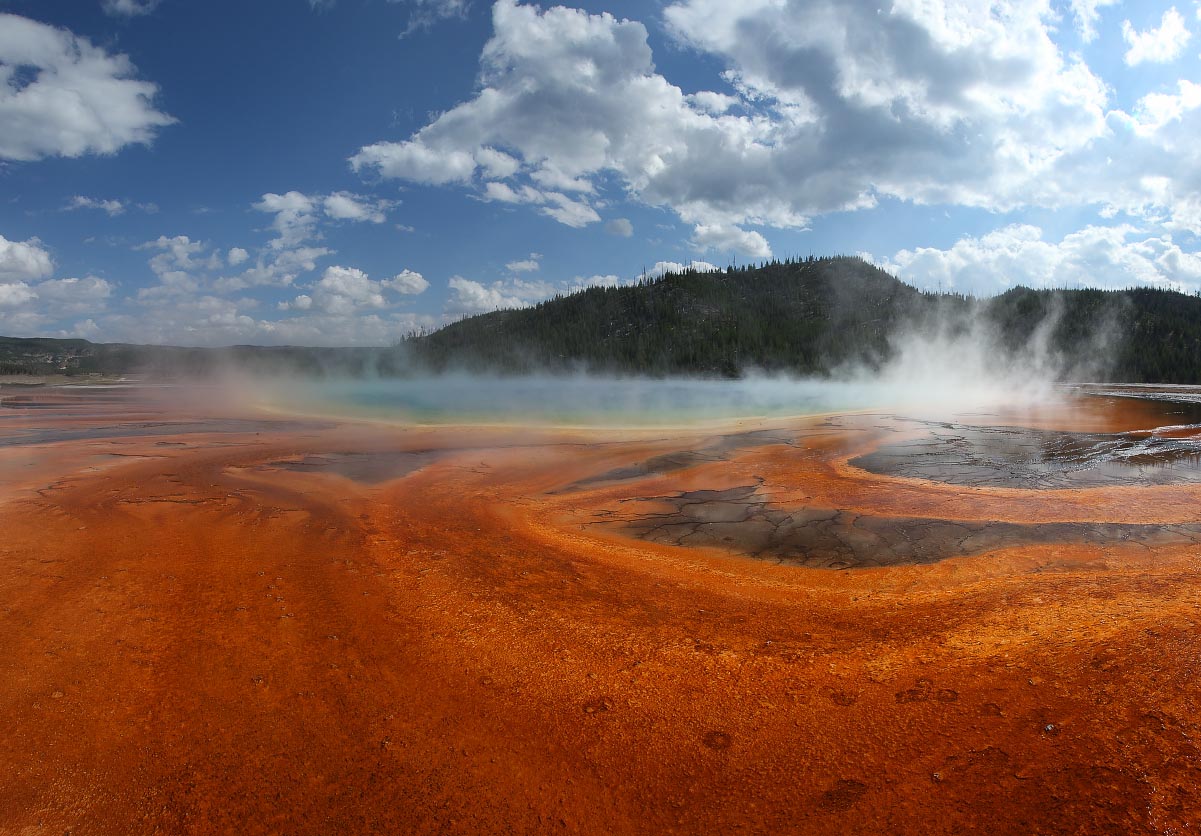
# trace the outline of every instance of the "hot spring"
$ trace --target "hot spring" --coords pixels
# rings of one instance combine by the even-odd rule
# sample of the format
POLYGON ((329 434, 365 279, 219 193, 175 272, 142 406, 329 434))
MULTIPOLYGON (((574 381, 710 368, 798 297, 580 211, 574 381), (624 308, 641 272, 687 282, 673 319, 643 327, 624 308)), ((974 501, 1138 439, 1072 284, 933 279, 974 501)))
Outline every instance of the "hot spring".
POLYGON ((658 426, 692 424, 745 418, 802 416, 887 406, 889 400, 881 389, 848 383, 751 378, 733 380, 572 377, 495 377, 451 376, 404 379, 348 380, 301 384, 269 390, 268 401, 284 409, 406 423, 488 423, 575 426, 658 426))

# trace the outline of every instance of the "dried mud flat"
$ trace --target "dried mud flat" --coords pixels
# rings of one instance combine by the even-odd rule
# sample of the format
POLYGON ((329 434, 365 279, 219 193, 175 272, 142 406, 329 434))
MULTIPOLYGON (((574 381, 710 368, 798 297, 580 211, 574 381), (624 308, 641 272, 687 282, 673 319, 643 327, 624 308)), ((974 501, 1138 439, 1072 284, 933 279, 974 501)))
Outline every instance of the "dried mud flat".
POLYGON ((275 833, 1188 833, 1197 829, 1201 489, 1183 431, 1126 433, 1181 422, 1162 404, 1094 398, 1040 414, 959 416, 951 423, 862 414, 676 433, 382 427, 239 413, 140 390, 42 390, 22 403, 0 393, 0 834, 275 833))

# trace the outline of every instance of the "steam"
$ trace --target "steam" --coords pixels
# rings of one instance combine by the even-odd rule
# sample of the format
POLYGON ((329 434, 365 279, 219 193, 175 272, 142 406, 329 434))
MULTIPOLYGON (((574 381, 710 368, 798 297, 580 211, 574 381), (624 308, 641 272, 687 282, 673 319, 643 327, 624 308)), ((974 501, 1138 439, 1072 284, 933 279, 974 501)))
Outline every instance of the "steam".
POLYGON ((900 330, 891 340, 892 355, 878 370, 852 372, 851 379, 878 386, 893 406, 920 405, 940 411, 1001 406, 1032 406, 1058 400, 1062 394, 1056 383, 1064 379, 1070 363, 1052 347, 1052 337, 1061 322, 1062 308, 1056 305, 1048 315, 1036 324, 1026 342, 1017 346, 1007 345, 996 325, 976 311, 955 315, 941 315, 934 321, 900 330))
MULTIPOLYGON (((1117 332, 1115 316, 1092 318, 1088 340, 1069 333, 1062 303, 1054 295, 1033 312, 1011 305, 1022 316, 1005 321, 992 304, 953 296, 930 301, 890 334, 886 350, 820 377, 803 377, 745 369, 739 379, 619 377, 580 372, 504 376, 467 372, 431 373, 396 353, 337 355, 341 365, 320 367, 318 376, 246 364, 248 355, 231 351, 213 372, 233 398, 285 411, 411 423, 491 423, 593 426, 665 426, 762 417, 773 418, 834 412, 874 410, 925 417, 948 418, 973 411, 1034 409, 1063 400, 1063 381, 1101 378, 1117 332)), ((259 364, 276 359, 253 356, 259 364)))

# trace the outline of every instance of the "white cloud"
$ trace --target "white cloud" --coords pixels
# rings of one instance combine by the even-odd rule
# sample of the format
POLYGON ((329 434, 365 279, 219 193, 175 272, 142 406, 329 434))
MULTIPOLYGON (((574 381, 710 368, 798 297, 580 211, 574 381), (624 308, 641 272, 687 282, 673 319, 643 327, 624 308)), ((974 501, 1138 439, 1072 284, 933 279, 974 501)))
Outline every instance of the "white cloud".
POLYGON ((1156 133, 1168 124, 1181 121, 1188 112, 1201 106, 1201 85, 1185 80, 1179 80, 1177 94, 1158 93, 1150 93, 1139 99, 1134 108, 1130 123, 1134 130, 1141 135, 1148 136, 1156 133))
POLYGON ((220 294, 227 294, 258 287, 291 285, 301 274, 313 271, 319 259, 332 254, 328 248, 308 246, 298 234, 296 224, 287 220, 279 226, 291 244, 281 247, 280 238, 273 239, 260 251, 254 264, 234 275, 222 274, 227 267, 240 267, 250 259, 250 254, 243 248, 235 247, 224 253, 200 241, 195 241, 184 235, 169 237, 165 236, 138 246, 139 250, 157 251, 148 264, 159 279, 159 285, 139 289, 137 298, 144 303, 156 303, 165 299, 194 296, 202 291, 220 294))
POLYGON ((1173 61, 1179 57, 1191 37, 1182 16, 1174 6, 1164 12, 1159 27, 1140 32, 1134 28, 1129 20, 1124 20, 1122 24, 1123 38, 1129 46, 1124 58, 1126 65, 1135 66, 1143 62, 1164 63, 1173 61))
POLYGON ((43 281, 39 283, 19 282, 0 285, 0 332, 12 335, 29 334, 64 336, 75 336, 78 328, 51 330, 65 318, 104 313, 113 287, 103 279, 90 276, 84 278, 67 278, 43 281))
POLYGON ((585 202, 572 199, 561 193, 553 192, 545 195, 548 204, 539 211, 565 225, 575 228, 579 228, 598 221, 600 217, 594 209, 585 202))
POLYGON ((102 333, 99 325, 91 318, 87 318, 57 332, 56 336, 60 338, 79 338, 96 340, 102 333))
POLYGON ((50 312, 56 318, 98 313, 104 309, 108 299, 112 296, 113 288, 112 284, 103 279, 91 275, 81 278, 66 278, 43 281, 35 287, 38 297, 51 306, 50 312))
POLYGON ((731 92, 711 90, 686 94, 656 72, 643 24, 561 7, 546 9, 500 0, 493 6, 494 35, 482 51, 478 94, 446 111, 405 140, 367 145, 350 160, 356 171, 431 185, 460 185, 494 201, 531 205, 567 226, 597 222, 597 189, 614 181, 632 198, 671 210, 699 229, 697 243, 769 253, 767 238, 742 226, 804 228, 812 215, 875 206, 882 196, 924 203, 955 203, 1003 211, 1034 202, 1061 205, 1072 200, 1073 190, 1053 177, 1057 168, 1107 135, 1108 88, 1078 56, 1063 52, 1052 37, 1058 18, 1046 0, 1015 0, 1001 4, 899 2, 883 11, 875 0, 812 0, 806 3, 681 0, 664 10, 669 29, 681 42, 725 64, 731 92), (514 161, 501 172, 486 162, 488 149, 500 148, 514 161))
POLYGON ((37 295, 26 282, 0 284, 0 308, 13 308, 22 306, 33 300, 37 299, 37 295))
POLYGON ((520 191, 516 190, 502 182, 491 181, 484 184, 483 199, 491 201, 497 201, 507 203, 541 203, 545 201, 545 195, 528 185, 522 186, 520 191))
POLYGON ((529 257, 525 259, 517 260, 507 263, 506 268, 510 273, 533 272, 539 270, 540 266, 541 253, 530 253, 529 257))
POLYGON ((709 91, 700 91, 687 96, 688 102, 697 109, 715 116, 723 114, 740 104, 740 99, 736 96, 709 91))
POLYGON ((388 143, 384 142, 364 147, 350 159, 351 168, 357 172, 374 168, 381 176, 401 179, 432 185, 442 185, 452 183, 466 183, 470 180, 477 166, 474 156, 466 151, 436 151, 419 142, 388 143))
POLYGON ((504 285, 498 282, 491 286, 486 286, 481 283, 457 275, 450 278, 448 284, 450 295, 446 305, 447 312, 451 314, 468 315, 519 307, 528 304, 524 299, 506 292, 504 285))
POLYGON ((337 266, 330 266, 325 271, 321 279, 314 285, 312 297, 315 307, 328 313, 343 315, 349 314, 360 308, 384 308, 387 303, 382 293, 379 283, 372 281, 362 270, 337 266))
POLYGON ((212 282, 212 289, 219 293, 229 293, 255 287, 278 286, 288 286, 294 283, 299 276, 314 270, 319 259, 334 254, 332 250, 323 247, 297 246, 290 249, 274 249, 269 245, 265 251, 261 251, 254 265, 237 275, 219 277, 212 282))
POLYGON ((772 252, 766 239, 758 232, 745 230, 730 224, 700 224, 695 227, 692 241, 694 246, 702 251, 711 250, 722 252, 736 252, 754 258, 770 259, 772 252))
POLYGON ((1100 16, 1100 8, 1115 5, 1121 0, 1071 0, 1071 10, 1076 20, 1077 26, 1081 39, 1086 43, 1091 43, 1097 36, 1096 24, 1100 16))
POLYGON ((708 261, 691 261, 686 264, 672 261, 657 261, 654 266, 639 276, 653 279, 657 279, 668 273, 680 274, 689 271, 702 272, 714 272, 722 269, 708 261))
POLYGON ((323 206, 326 216, 338 220, 364 221, 378 224, 386 221, 386 211, 393 205, 390 201, 374 200, 347 192, 341 191, 326 196, 323 200, 323 206))
POLYGON ((624 280, 616 275, 610 274, 602 275, 598 274, 587 277, 576 277, 570 283, 569 293, 591 287, 615 287, 632 284, 637 281, 637 277, 624 280))
POLYGON ((384 286, 404 295, 415 295, 423 293, 429 286, 429 282, 419 273, 406 269, 392 278, 380 282, 384 286))
POLYGON ((202 242, 191 240, 187 235, 178 235, 173 237, 161 236, 155 240, 146 242, 135 248, 139 250, 158 250, 158 254, 152 257, 149 263, 153 271, 159 275, 172 270, 190 270, 200 266, 195 257, 204 252, 207 246, 202 242))
POLYGON ((268 193, 263 195, 259 202, 254 204, 253 208, 262 212, 276 215, 271 226, 277 234, 277 238, 270 245, 278 250, 296 246, 313 235, 316 223, 316 201, 303 193, 293 190, 284 194, 268 193))
POLYGON ((494 148, 482 147, 476 150, 474 157, 476 163, 488 178, 502 179, 513 176, 520 170, 520 162, 512 156, 494 148))
POLYGON ((41 246, 41 242, 36 237, 23 242, 10 241, 0 234, 0 284, 25 282, 44 278, 50 275, 53 270, 53 261, 49 253, 41 246))
POLYGON ((122 16, 129 17, 145 15, 151 13, 159 4, 160 0, 103 0, 102 6, 106 14, 114 16, 122 16))
POLYGON ((270 226, 278 235, 271 245, 274 249, 286 249, 298 246, 303 242, 316 236, 321 215, 334 220, 356 222, 382 223, 386 221, 386 212, 395 205, 394 201, 375 199, 343 191, 336 192, 328 195, 309 195, 293 190, 282 194, 266 193, 253 205, 253 209, 276 216, 270 226))
POLYGON ((309 293, 299 295, 289 303, 285 303, 281 308, 297 310, 314 310, 336 316, 351 316, 364 309, 384 309, 395 303, 389 300, 384 291, 388 290, 407 295, 419 294, 428 287, 428 282, 418 273, 406 270, 390 279, 375 282, 362 270, 335 265, 328 267, 309 293))
POLYGON ((553 163, 546 161, 530 172, 530 179, 542 187, 548 189, 591 194, 595 191, 594 185, 585 177, 566 173, 553 163))
MULTIPOLYGON (((590 287, 615 287, 632 284, 642 278, 641 273, 624 279, 612 274, 599 274, 586 277, 578 276, 571 279, 558 281, 512 277, 487 284, 455 275, 448 282, 450 294, 445 306, 445 313, 452 316, 473 315, 497 310, 527 307, 556 296, 572 294, 590 287)), ((701 261, 687 265, 671 262, 659 262, 646 275, 656 278, 666 272, 683 272, 690 266, 701 272, 718 270, 717 266, 701 261)))
POLYGON ((616 218, 609 221, 605 224, 605 230, 611 234, 620 237, 631 237, 634 231, 632 223, 626 218, 616 218))
POLYGON ((400 36, 404 37, 418 31, 430 28, 437 22, 452 18, 465 18, 471 4, 470 0, 388 0, 393 3, 404 2, 410 9, 409 23, 400 36))
POLYGON ((991 295, 1019 285, 1036 288, 1096 287, 1114 289, 1143 285, 1191 291, 1201 288, 1201 254, 1184 251, 1168 234, 1150 235, 1130 225, 1090 226, 1067 235, 1057 242, 1045 240, 1041 228, 1027 224, 1013 224, 978 237, 965 237, 946 250, 927 248, 901 251, 879 265, 911 284, 928 289, 954 290, 977 295, 991 295))
POLYGON ((96 209, 106 212, 110 217, 122 214, 126 207, 122 201, 115 199, 95 199, 75 194, 69 201, 63 211, 72 211, 82 209, 96 209))
POLYGON ((413 330, 438 324, 439 319, 433 316, 408 312, 367 309, 351 315, 336 315, 323 312, 315 308, 276 320, 268 320, 255 315, 256 302, 246 299, 233 300, 202 295, 153 309, 153 316, 134 316, 127 314, 113 314, 97 318, 91 333, 104 339, 146 343, 207 346, 239 344, 339 346, 386 346, 413 330))
POLYGON ((86 154, 111 154, 130 144, 149 144, 159 129, 176 121, 154 107, 157 85, 134 78, 134 67, 125 55, 111 54, 70 32, 12 14, 0 13, 0 125, 0 159, 30 161, 49 156, 77 157, 86 154))

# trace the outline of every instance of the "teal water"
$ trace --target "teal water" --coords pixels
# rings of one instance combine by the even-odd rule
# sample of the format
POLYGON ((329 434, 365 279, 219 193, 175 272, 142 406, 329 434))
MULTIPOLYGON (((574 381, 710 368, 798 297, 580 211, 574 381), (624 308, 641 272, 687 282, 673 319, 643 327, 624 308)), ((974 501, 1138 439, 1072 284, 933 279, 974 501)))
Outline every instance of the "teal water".
POLYGON ((272 398, 284 406, 334 414, 416 423, 490 423, 578 425, 664 425, 755 417, 782 417, 858 409, 873 405, 871 392, 862 386, 827 382, 753 378, 740 380, 561 378, 543 377, 503 378, 449 376, 432 378, 334 381, 283 390, 272 398))

